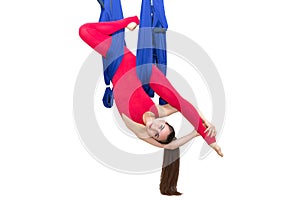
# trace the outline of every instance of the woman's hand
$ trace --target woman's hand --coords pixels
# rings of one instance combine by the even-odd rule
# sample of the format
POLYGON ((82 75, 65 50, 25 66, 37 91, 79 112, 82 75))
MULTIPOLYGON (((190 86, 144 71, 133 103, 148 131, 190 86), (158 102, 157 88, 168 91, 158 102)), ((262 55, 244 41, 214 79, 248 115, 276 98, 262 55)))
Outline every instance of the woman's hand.
POLYGON ((212 137, 216 136, 216 129, 214 125, 207 121, 206 120, 203 124, 206 128, 207 129, 203 132, 208 134, 206 135, 212 137))

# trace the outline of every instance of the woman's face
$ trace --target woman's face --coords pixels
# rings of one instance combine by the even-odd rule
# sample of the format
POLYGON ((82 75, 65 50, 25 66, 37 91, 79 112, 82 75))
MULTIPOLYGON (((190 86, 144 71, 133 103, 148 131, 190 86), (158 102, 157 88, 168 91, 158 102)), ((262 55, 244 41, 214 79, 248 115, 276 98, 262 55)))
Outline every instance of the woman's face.
POLYGON ((168 125, 167 123, 166 125, 166 121, 160 118, 156 118, 158 119, 155 119, 151 122, 146 124, 146 129, 149 136, 159 141, 165 141, 170 133, 170 129, 168 125))

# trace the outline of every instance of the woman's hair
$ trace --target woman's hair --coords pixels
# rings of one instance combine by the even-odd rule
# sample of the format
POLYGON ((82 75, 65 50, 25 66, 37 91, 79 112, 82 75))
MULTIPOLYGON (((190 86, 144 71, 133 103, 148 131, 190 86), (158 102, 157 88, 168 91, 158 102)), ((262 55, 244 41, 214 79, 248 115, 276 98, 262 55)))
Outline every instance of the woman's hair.
MULTIPOLYGON (((160 183, 160 190, 161 194, 166 195, 181 195, 181 193, 177 191, 177 184, 179 173, 180 157, 180 153, 179 148, 172 150, 168 149, 164 149, 164 153, 162 169, 160 183)), ((164 144, 169 144, 172 140, 176 140, 174 128, 170 125, 167 122, 167 124, 170 128, 170 133, 166 141, 160 143, 164 144)))

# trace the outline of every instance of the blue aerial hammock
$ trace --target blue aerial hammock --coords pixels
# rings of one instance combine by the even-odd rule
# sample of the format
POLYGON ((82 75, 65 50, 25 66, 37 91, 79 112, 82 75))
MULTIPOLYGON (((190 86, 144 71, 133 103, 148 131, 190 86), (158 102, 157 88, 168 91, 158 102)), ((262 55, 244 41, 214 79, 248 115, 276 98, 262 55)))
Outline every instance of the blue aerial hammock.
MULTIPOLYGON (((124 52, 124 47, 125 43, 124 36, 124 29, 122 29, 112 35, 112 42, 108 51, 106 55, 106 58, 102 57, 103 63, 103 67, 104 79, 106 86, 107 86, 102 100, 105 107, 111 108, 113 104, 113 90, 109 87, 110 83, 122 60, 124 52)), ((97 0, 101 7, 101 12, 99 22, 113 21, 123 19, 123 13, 121 4, 120 0, 97 0)))
MULTIPOLYGON (((167 65, 166 39, 166 33, 168 26, 165 14, 164 4, 164 0, 142 0, 142 3, 140 15, 140 20, 138 41, 138 45, 136 57, 137 70, 137 74, 139 78, 143 84, 143 88, 150 97, 154 97, 154 92, 149 85, 150 77, 152 70, 152 64, 155 64, 164 75, 166 75, 167 65)), ((159 98, 159 104, 162 105, 168 103, 161 98, 159 98)))
MULTIPOLYGON (((137 74, 144 85, 143 86, 148 95, 152 97, 154 96, 154 92, 148 85, 151 73, 152 63, 156 65, 165 76, 166 74, 167 55, 166 52, 166 31, 168 27, 167 21, 165 15, 164 4, 163 0, 142 0, 139 35, 138 39, 137 62, 137 74)), ((113 104, 113 91, 109 86, 112 79, 121 62, 123 57, 125 41, 124 38, 124 29, 112 34, 112 42, 105 59, 103 56, 103 63, 104 79, 107 86, 102 100, 105 107, 110 108, 113 104)), ((99 20, 101 22, 119 20, 124 18, 120 0, 97 0, 101 6, 101 12, 99 20)), ((158 102, 162 105, 168 103, 160 98, 158 102)))

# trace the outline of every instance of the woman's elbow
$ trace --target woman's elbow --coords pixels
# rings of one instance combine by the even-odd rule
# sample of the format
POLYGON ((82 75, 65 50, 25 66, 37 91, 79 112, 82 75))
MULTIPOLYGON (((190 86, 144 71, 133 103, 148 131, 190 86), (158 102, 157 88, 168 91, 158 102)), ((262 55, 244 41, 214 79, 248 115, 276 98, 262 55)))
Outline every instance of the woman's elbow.
POLYGON ((166 144, 162 147, 165 149, 172 150, 176 149, 175 145, 171 143, 167 144, 166 144))

